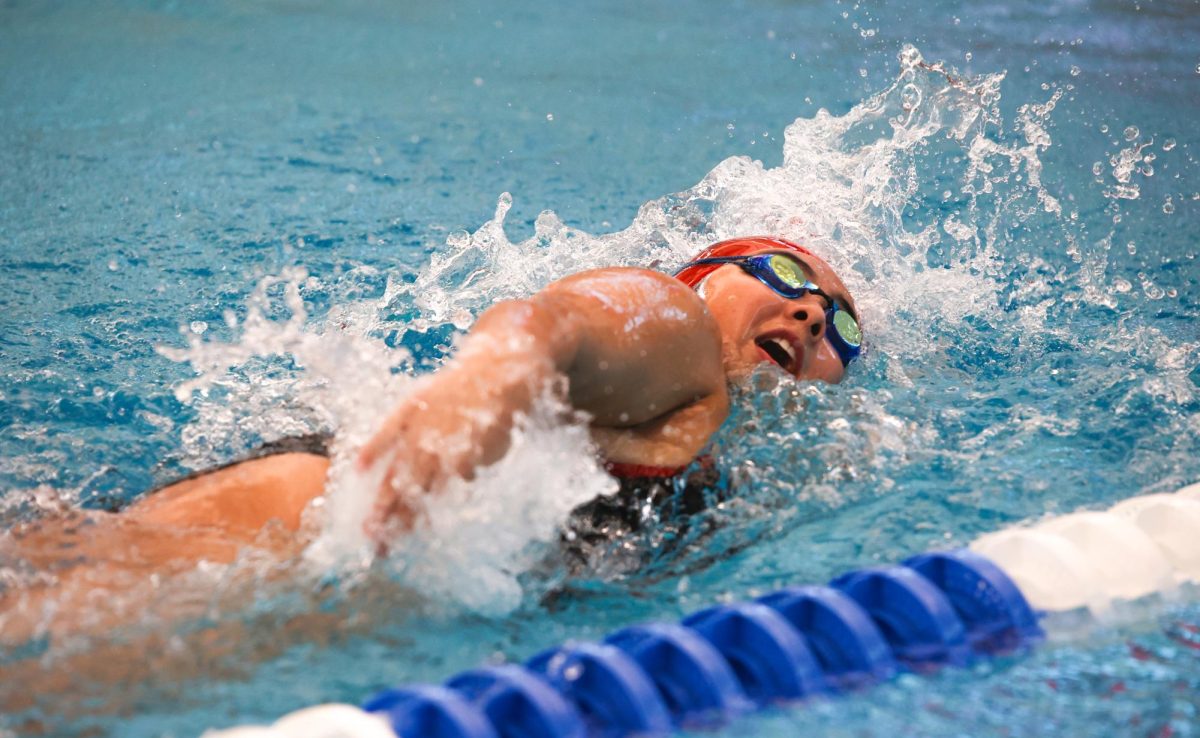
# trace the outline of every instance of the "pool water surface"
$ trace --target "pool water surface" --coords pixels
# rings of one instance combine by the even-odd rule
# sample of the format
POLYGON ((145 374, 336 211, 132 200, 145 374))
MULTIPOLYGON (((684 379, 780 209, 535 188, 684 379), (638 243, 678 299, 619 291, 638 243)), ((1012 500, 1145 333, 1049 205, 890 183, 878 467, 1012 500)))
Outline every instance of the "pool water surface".
MULTIPOLYGON (((867 349, 840 386, 795 386, 765 370, 736 392, 734 413, 713 443, 719 471, 737 495, 682 531, 669 521, 595 551, 586 571, 569 574, 554 547, 569 508, 609 489, 579 427, 536 413, 504 463, 431 504, 429 523, 384 561, 366 565, 356 519, 369 492, 336 465, 325 520, 302 564, 281 573, 255 560, 166 583, 144 616, 110 633, 24 643, 0 654, 0 735, 196 736, 208 727, 264 722, 309 703, 361 700, 384 686, 442 679, 490 659, 524 659, 545 647, 847 571, 965 542, 1004 526, 1200 481, 1200 138, 1200 11, 1193 2, 682 2, 651 4, 301 2, 9 2, 0 4, 0 429, 0 509, 6 528, 51 510, 115 508, 187 473, 239 458, 264 440, 316 431, 335 431, 342 462, 414 375, 437 367, 479 310, 585 267, 620 264, 675 268, 702 246, 735 235, 775 233, 808 243, 843 274, 861 309, 867 349), (180 600, 199 605, 183 620, 159 616, 180 600)), ((1038 651, 962 670, 904 676, 870 691, 745 718, 710 735, 1191 735, 1200 730, 1200 596, 1186 590, 1063 627, 1038 651)), ((0 592, 30 587, 40 573, 1 559, 0 592)))

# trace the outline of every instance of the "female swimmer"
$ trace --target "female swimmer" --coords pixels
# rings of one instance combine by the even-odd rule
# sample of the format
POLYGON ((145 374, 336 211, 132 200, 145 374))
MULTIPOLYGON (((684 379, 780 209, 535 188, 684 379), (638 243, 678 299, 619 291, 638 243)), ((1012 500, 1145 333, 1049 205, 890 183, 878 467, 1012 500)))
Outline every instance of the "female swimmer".
MULTIPOLYGON (((721 242, 703 251, 673 277, 641 268, 606 268, 582 272, 554 282, 529 299, 499 303, 483 313, 452 361, 408 393, 360 454, 359 465, 364 471, 378 464, 386 467, 371 525, 376 538, 385 539, 388 528, 412 526, 416 496, 437 490, 450 477, 472 478, 476 470, 498 461, 507 450, 514 416, 529 409, 540 392, 555 386, 575 408, 591 417, 591 435, 609 471, 619 478, 671 476, 693 461, 729 413, 728 383, 748 374, 759 363, 770 362, 797 379, 840 382, 861 341, 853 298, 830 266, 807 249, 782 239, 756 237, 721 242)), ((328 461, 317 453, 278 453, 178 484, 146 499, 127 512, 147 521, 253 529, 274 518, 294 531, 307 504, 321 492, 328 461)))
MULTIPOLYGON (((829 264, 805 248, 778 238, 753 237, 721 242, 703 251, 673 277, 641 268, 606 268, 583 272, 558 280, 528 299, 499 303, 482 314, 451 363, 422 379, 401 401, 359 455, 359 468, 383 473, 369 532, 381 543, 415 523, 417 496, 435 492, 451 477, 471 478, 477 469, 496 462, 506 453, 514 420, 549 388, 590 417, 592 438, 610 473, 628 483, 669 478, 693 461, 729 413, 729 383, 748 374, 757 364, 770 363, 799 380, 840 381, 862 342, 854 300, 829 264)), ((89 517, 72 553, 74 561, 114 561, 115 552, 128 552, 126 564, 142 571, 180 570, 202 559, 230 563, 247 544, 289 556, 304 546, 300 530, 304 510, 323 493, 329 462, 320 449, 290 450, 284 444, 270 454, 187 479, 149 495, 103 522, 89 517)), ((19 548, 38 549, 64 532, 37 524, 12 536, 19 548)))

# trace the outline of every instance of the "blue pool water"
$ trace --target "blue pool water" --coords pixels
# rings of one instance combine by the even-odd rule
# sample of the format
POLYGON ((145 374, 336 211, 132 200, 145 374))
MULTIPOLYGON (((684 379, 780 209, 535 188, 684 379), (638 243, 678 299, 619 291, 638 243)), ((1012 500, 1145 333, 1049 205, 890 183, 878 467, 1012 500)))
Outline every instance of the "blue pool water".
MULTIPOLYGON (((808 241, 843 272, 863 309, 870 350, 841 386, 792 388, 760 375, 715 443, 720 466, 740 494, 671 546, 669 524, 597 553, 591 570, 570 578, 546 551, 563 509, 605 485, 574 430, 533 419, 526 443, 492 476, 437 503, 432 530, 369 571, 355 564, 353 526, 327 525, 305 572, 270 579, 251 597, 234 570, 187 585, 208 607, 183 623, 135 622, 111 635, 33 644, 0 662, 0 734, 185 736, 228 724, 262 721, 315 701, 355 701, 396 682, 435 681, 490 658, 522 658, 561 640, 598 637, 616 628, 954 543, 1012 523, 1200 480, 1200 138, 1200 11, 1193 2, 629 3, 577 10, 560 3, 405 5, 382 2, 9 2, 0 5, 0 512, 9 526, 55 503, 95 509, 130 500, 191 470, 237 458, 263 438, 336 428, 342 452, 366 431, 408 375, 437 365, 457 329, 482 307, 588 265, 679 263, 698 245, 731 235, 773 232, 808 241)), ((961 671, 904 677, 875 691, 738 721, 729 735, 1095 735, 1192 735, 1198 728, 1200 598, 1187 594, 1135 606, 1112 623, 1084 623, 1032 655, 961 671)), ((336 477, 332 520, 350 519, 365 490, 336 477)), ((5 561, 5 586, 23 587, 22 572, 5 561)))

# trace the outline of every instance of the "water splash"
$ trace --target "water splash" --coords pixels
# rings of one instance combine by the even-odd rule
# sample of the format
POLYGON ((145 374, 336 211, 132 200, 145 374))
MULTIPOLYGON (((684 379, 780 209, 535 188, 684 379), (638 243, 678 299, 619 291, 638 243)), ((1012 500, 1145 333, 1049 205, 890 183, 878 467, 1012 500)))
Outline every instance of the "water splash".
MULTIPOLYGON (((1158 473, 1194 445, 1196 388, 1189 376, 1200 342, 1171 345, 1159 332, 1131 318, 1101 329, 1086 343, 1070 326, 1082 320, 1094 325, 1139 293, 1110 276, 1112 237, 1088 238, 1063 210, 1070 197, 1044 182, 1041 155, 1053 145, 1053 115, 1070 86, 1053 89, 1046 100, 1021 105, 1008 129, 999 112, 1003 73, 967 77, 906 47, 894 83, 839 117, 822 110, 787 127, 780 167, 739 156, 722 161, 692 188, 647 202, 624 231, 596 235, 568 226, 550 210, 537 217, 533 237, 514 243, 504 231, 512 196, 501 194, 493 217, 473 233, 455 232, 411 281, 395 275, 381 299, 341 302, 319 321, 304 314, 303 295, 324 287, 299 271, 264 281, 256 292, 237 344, 222 344, 191 333, 187 349, 166 352, 197 367, 201 377, 180 389, 202 416, 184 435, 195 459, 204 459, 217 447, 300 428, 335 428, 337 439, 321 534, 308 559, 319 568, 369 564, 370 552, 360 527, 376 487, 354 472, 349 459, 388 406, 409 389, 412 357, 385 347, 456 336, 497 300, 525 297, 565 274, 602 266, 635 265, 671 271, 708 243, 736 235, 775 234, 803 242, 828 258, 857 297, 869 346, 845 385, 834 388, 780 384, 768 374, 756 376, 716 441, 722 474, 738 488, 737 502, 709 512, 726 531, 728 548, 786 528, 787 522, 850 504, 865 504, 925 479, 931 496, 952 499, 1005 478, 1017 490, 1012 499, 986 501, 1002 515, 1029 514, 1022 497, 1045 491, 1045 453, 1067 452, 1097 433, 1130 433, 1089 420, 1097 411, 1122 416, 1156 407, 1178 442, 1151 444, 1131 462, 1146 473, 1158 473), (1079 387, 1093 398, 1074 408, 1062 400, 1063 386, 1079 387), (1133 378, 1115 368, 1136 359, 1133 378), (1026 459, 1030 472, 1014 470, 1013 459, 1026 459)), ((400 543, 392 562, 395 577, 434 600, 487 612, 507 611, 520 603, 528 572, 574 505, 607 490, 578 421, 563 426, 552 412, 528 418, 509 457, 471 482, 426 501, 427 527, 400 543)), ((1114 174, 1118 182, 1143 149, 1137 143, 1114 174)), ((681 549, 684 569, 712 542, 681 549)), ((1071 479, 1087 478, 1087 469, 1071 467, 1060 472, 1071 479)), ((1156 286, 1147 274, 1141 294, 1155 300, 1156 286)), ((629 569, 616 566, 602 576, 626 576, 629 569)))
POLYGON ((407 584, 438 603, 492 615, 502 615, 517 609, 526 594, 520 576, 544 560, 549 548, 557 544, 560 527, 572 509, 598 496, 616 492, 616 483, 598 465, 584 417, 575 415, 569 423, 562 420, 566 408, 556 399, 545 396, 527 417, 519 418, 513 433, 512 448, 503 460, 485 469, 471 482, 453 481, 440 494, 423 498, 419 528, 399 539, 390 555, 398 576, 407 584))

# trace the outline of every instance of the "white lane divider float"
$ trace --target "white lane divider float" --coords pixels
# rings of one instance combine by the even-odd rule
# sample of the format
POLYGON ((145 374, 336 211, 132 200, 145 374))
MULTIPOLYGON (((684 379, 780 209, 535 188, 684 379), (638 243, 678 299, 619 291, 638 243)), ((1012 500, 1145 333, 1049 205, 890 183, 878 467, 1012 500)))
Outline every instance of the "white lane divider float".
POLYGON ((285 715, 270 726, 242 726, 219 731, 206 731, 200 738, 397 738, 387 719, 377 714, 368 713, 355 706, 344 704, 325 704, 306 708, 285 715))
POLYGON ((980 537, 969 548, 993 561, 1008 573, 1036 611, 1057 612, 1085 608, 1098 616, 1107 612, 1114 601, 1133 600, 1155 593, 1166 593, 1187 582, 1200 582, 1200 483, 1175 492, 1134 497, 1116 504, 1106 512, 1083 511, 1045 520, 1030 527, 1011 528, 980 537))

